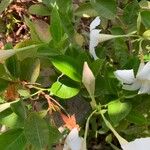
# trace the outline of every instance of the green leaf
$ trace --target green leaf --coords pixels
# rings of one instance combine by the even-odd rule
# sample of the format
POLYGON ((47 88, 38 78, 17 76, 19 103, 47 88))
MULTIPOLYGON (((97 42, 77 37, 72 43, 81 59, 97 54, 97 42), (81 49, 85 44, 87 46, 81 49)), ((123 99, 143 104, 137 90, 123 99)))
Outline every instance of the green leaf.
MULTIPOLYGON (((37 48, 29 48, 29 49, 25 51, 19 52, 15 55, 17 55, 17 59, 21 61, 25 59, 25 58, 32 57, 32 58, 36 56, 36 54, 37 48)), ((16 49, 21 48, 35 44, 35 41, 34 43, 31 39, 27 39, 25 40, 20 42, 16 44, 14 48, 16 49)))
POLYGON ((4 133, 0 135, 0 149, 3 150, 24 150, 26 143, 27 142, 25 137, 24 134, 23 129, 17 128, 19 129, 13 129, 9 130, 4 133))
POLYGON ((71 13, 73 7, 72 4, 72 0, 56 0, 58 6, 60 11, 66 13, 67 14, 71 13))
MULTIPOLYGON (((125 65, 128 61, 129 58, 128 49, 127 45, 125 40, 121 38, 116 38, 118 39, 113 39, 113 43, 112 45, 114 52, 115 56, 114 60, 119 62, 121 66, 121 67, 125 65), (122 57, 123 56, 125 57, 122 57)), ((114 35, 120 34, 124 34, 124 33, 120 27, 115 27, 111 29, 111 33, 114 35)))
POLYGON ((77 16, 82 17, 86 17, 91 16, 89 17, 94 17, 98 16, 98 14, 94 9, 90 3, 84 3, 82 4, 76 9, 74 14, 77 16))
POLYGON ((39 53, 36 55, 41 56, 47 57, 51 56, 60 55, 60 51, 58 49, 54 49, 54 48, 50 46, 52 45, 45 44, 46 45, 41 45, 43 46, 39 47, 37 51, 39 53))
POLYGON ((141 112, 135 111, 131 111, 127 116, 126 118, 129 122, 134 123, 138 125, 143 125, 147 123, 147 121, 143 114, 139 113, 141 112))
POLYGON ((0 33, 5 33, 7 29, 6 24, 5 26, 5 22, 1 17, 0 19, 0 33))
POLYGON ((0 113, 8 108, 9 108, 11 103, 2 103, 4 104, 0 104, 0 113))
POLYGON ((8 81, 0 78, 0 92, 1 92, 6 89, 9 83, 8 81))
POLYGON ((17 56, 15 55, 10 58, 6 60, 6 66, 8 70, 13 77, 18 78, 20 74, 20 65, 17 59, 17 56))
POLYGON ((30 96, 30 90, 28 89, 19 89, 17 92, 21 95, 19 96, 26 97, 30 96))
POLYGON ((8 73, 6 68, 4 64, 0 64, 0 78, 8 80, 9 78, 9 73, 8 73))
POLYGON ((31 69, 32 73, 31 72, 30 82, 32 83, 36 82, 37 79, 40 73, 40 59, 37 58, 37 60, 36 58, 31 69))
POLYGON ((35 15, 44 16, 50 16, 51 14, 51 13, 50 9, 42 4, 33 4, 35 5, 31 5, 28 10, 29 12, 30 13, 35 15))
POLYGON ((12 103, 11 102, 11 106, 10 104, 11 108, 13 111, 14 112, 20 117, 23 119, 25 119, 27 117, 27 113, 24 105, 22 101, 20 99, 19 101, 12 103))
POLYGON ((82 67, 80 67, 76 60, 68 56, 60 55, 58 56, 51 57, 53 58, 51 60, 53 65, 60 71, 64 74, 71 78, 71 79, 76 81, 78 82, 82 81, 81 80, 82 67))
POLYGON ((51 18, 51 25, 50 29, 52 36, 52 37, 55 42, 59 42, 61 40, 62 36, 62 29, 60 17, 58 11, 56 7, 54 7, 52 11, 51 18))
POLYGON ((104 61, 104 59, 98 59, 94 61, 91 65, 91 69, 95 77, 100 73, 100 71, 102 68, 104 61))
POLYGON ((110 19, 114 19, 116 14, 117 8, 116 2, 113 0, 108 0, 110 1, 106 0, 91 0, 91 3, 93 7, 98 13, 98 15, 99 15, 105 18, 110 19))
POLYGON ((41 41, 37 33, 36 32, 34 24, 30 19, 24 16, 24 20, 26 25, 29 27, 32 41, 34 41, 38 43, 42 42, 41 41))
POLYGON ((13 0, 1 0, 0 7, 0 14, 6 9, 13 0))
POLYGON ((148 29, 150 28, 150 11, 142 11, 141 14, 141 18, 142 22, 147 30, 148 29))
POLYGON ((139 8, 140 8, 138 4, 137 0, 133 0, 132 2, 128 3, 124 9, 123 18, 124 22, 129 25, 130 24, 135 24, 136 26, 136 21, 134 20, 137 20, 138 12, 139 8))
POLYGON ((49 129, 47 123, 35 113, 31 113, 28 117, 25 122, 24 128, 24 132, 27 139, 37 150, 39 150, 37 149, 41 150, 46 147, 49 143, 49 129))
POLYGON ((6 125, 6 127, 10 128, 23 127, 23 125, 24 121, 17 115, 15 114, 17 113, 13 113, 11 109, 9 108, 5 110, 0 113, 0 124, 6 125))
POLYGON ((60 16, 62 25, 65 32, 65 34, 66 32, 68 36, 70 41, 73 42, 74 42, 74 38, 75 32, 74 27, 72 21, 67 14, 66 14, 62 12, 61 11, 60 16))
POLYGON ((40 60, 38 58, 32 59, 34 58, 30 59, 32 58, 29 58, 25 59, 25 60, 21 62, 21 72, 20 76, 21 80, 26 80, 34 83, 37 79, 39 75, 40 69, 40 60))
POLYGON ((79 86, 77 85, 72 84, 71 82, 69 83, 70 82, 66 83, 62 83, 58 81, 54 83, 53 82, 52 88, 51 86, 50 90, 54 95, 64 99, 70 98, 78 94, 79 92, 79 86))
POLYGON ((58 129, 52 126, 49 126, 49 132, 50 138, 49 145, 51 145, 57 143, 62 136, 60 132, 59 133, 58 129))
POLYGON ((121 102, 118 100, 117 100, 110 102, 108 105, 108 113, 111 120, 114 124, 117 124, 118 123, 128 115, 132 107, 132 105, 130 103, 126 102, 121 102))
POLYGON ((50 27, 49 24, 48 24, 45 22, 41 20, 35 19, 37 20, 33 20, 35 30, 41 41, 45 42, 46 43, 50 42, 51 38, 52 39, 50 31, 50 27))

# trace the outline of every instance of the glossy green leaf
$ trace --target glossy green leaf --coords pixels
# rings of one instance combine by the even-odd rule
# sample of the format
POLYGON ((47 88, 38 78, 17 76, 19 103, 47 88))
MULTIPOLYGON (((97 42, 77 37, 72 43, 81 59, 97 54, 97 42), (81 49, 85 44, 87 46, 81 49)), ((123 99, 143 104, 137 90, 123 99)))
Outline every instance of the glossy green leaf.
POLYGON ((12 129, 7 131, 4 133, 0 135, 0 149, 3 150, 24 150, 26 143, 27 142, 25 137, 24 134, 23 129, 17 128, 19 129, 15 128, 17 129, 12 129))
POLYGON ((105 18, 110 19, 114 19, 116 14, 117 8, 116 1, 114 0, 108 0, 110 1, 106 0, 91 0, 91 3, 93 7, 98 13, 98 15, 99 15, 105 18))
POLYGON ((126 102, 121 102, 118 100, 114 101, 113 101, 108 104, 108 113, 111 120, 114 124, 117 124, 118 123, 128 115, 132 107, 132 105, 130 103, 126 102))
POLYGON ((51 13, 50 9, 42 4, 34 4, 30 6, 28 10, 29 12, 30 13, 34 15, 45 16, 50 16, 51 14, 51 13))
POLYGON ((60 71, 64 74, 71 78, 72 79, 76 81, 80 82, 81 80, 82 67, 80 67, 76 60, 68 56, 60 55, 58 56, 56 56, 51 59, 53 65, 60 71))
POLYGON ((62 36, 62 29, 60 17, 58 11, 56 7, 54 7, 52 11, 51 18, 51 25, 50 29, 52 36, 52 37, 55 42, 59 42, 61 40, 62 36))
POLYGON ((35 148, 41 150, 45 148, 46 148, 49 143, 49 129, 47 123, 40 117, 35 113, 31 113, 28 117, 25 122, 24 128, 24 132, 27 139, 34 147, 37 147, 35 148))
POLYGON ((66 83, 62 83, 58 81, 54 83, 53 82, 52 88, 51 86, 50 90, 54 95, 64 99, 70 98, 78 94, 80 89, 79 90, 79 86, 71 84, 72 83, 64 84, 66 83))

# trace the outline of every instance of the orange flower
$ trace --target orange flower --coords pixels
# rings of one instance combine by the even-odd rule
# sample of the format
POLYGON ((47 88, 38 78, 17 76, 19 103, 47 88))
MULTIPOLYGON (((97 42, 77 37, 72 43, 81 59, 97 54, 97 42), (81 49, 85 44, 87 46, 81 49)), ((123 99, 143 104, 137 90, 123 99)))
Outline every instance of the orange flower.
POLYGON ((77 128, 79 131, 79 126, 76 122, 76 120, 75 115, 69 116, 71 115, 67 116, 63 114, 61 114, 61 116, 63 120, 65 123, 64 127, 66 127, 70 130, 74 129, 72 128, 77 128))

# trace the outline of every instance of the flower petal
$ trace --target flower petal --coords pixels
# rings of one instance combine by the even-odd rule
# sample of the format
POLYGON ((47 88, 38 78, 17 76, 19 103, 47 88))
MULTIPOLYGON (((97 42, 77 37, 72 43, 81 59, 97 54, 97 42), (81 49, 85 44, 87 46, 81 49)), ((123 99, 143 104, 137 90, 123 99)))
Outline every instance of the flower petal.
POLYGON ((124 149, 122 150, 149 150, 150 148, 150 138, 139 138, 141 139, 137 139, 133 141, 128 143, 129 144, 123 144, 120 146, 124 149))
POLYGON ((137 77, 137 79, 144 80, 150 80, 150 62, 149 62, 140 70, 142 71, 138 72, 137 77))
POLYGON ((140 89, 141 85, 141 83, 136 80, 135 81, 134 83, 130 85, 124 84, 122 88, 126 90, 133 91, 140 89))
POLYGON ((82 150, 82 148, 83 138, 79 137, 79 130, 78 132, 77 128, 73 128, 75 129, 72 129, 70 133, 68 135, 65 141, 65 144, 63 150, 82 150))
POLYGON ((101 20, 99 19, 101 18, 97 17, 91 22, 90 27, 90 31, 94 29, 99 25, 100 25, 101 20))
POLYGON ((114 72, 115 75, 117 79, 121 81, 122 85, 123 83, 130 84, 134 83, 135 79, 133 69, 129 70, 118 70, 114 72))
POLYGON ((150 82, 148 81, 142 81, 142 84, 140 89, 139 90, 138 94, 144 94, 145 93, 150 94, 150 82))
POLYGON ((97 57, 95 51, 95 47, 98 45, 99 41, 99 32, 102 30, 95 29, 90 32, 90 37, 89 50, 90 54, 94 57, 95 60, 99 58, 97 57))

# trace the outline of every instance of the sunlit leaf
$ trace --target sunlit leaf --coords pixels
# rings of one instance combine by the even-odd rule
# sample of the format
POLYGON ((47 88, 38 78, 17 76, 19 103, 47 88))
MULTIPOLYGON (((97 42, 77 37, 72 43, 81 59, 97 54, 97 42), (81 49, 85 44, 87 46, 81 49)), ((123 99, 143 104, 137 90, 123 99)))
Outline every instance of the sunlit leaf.
POLYGON ((54 82, 51 88, 50 89, 50 90, 52 93, 53 94, 56 96, 61 97, 59 98, 64 98, 65 99, 70 98, 78 94, 79 92, 79 86, 75 85, 71 84, 73 85, 69 84, 71 83, 67 84, 68 83, 64 84, 66 83, 62 83, 58 81, 56 82, 54 82))
POLYGON ((82 69, 79 65, 76 60, 68 56, 60 55, 58 56, 56 56, 51 59, 54 66, 60 71, 64 74, 71 78, 72 79, 79 82, 81 81, 81 71, 82 69))
POLYGON ((113 101, 108 104, 108 113, 111 120, 114 124, 120 123, 118 122, 120 121, 126 117, 129 113, 132 107, 132 105, 130 103, 126 102, 121 102, 118 100, 114 101, 113 101))

